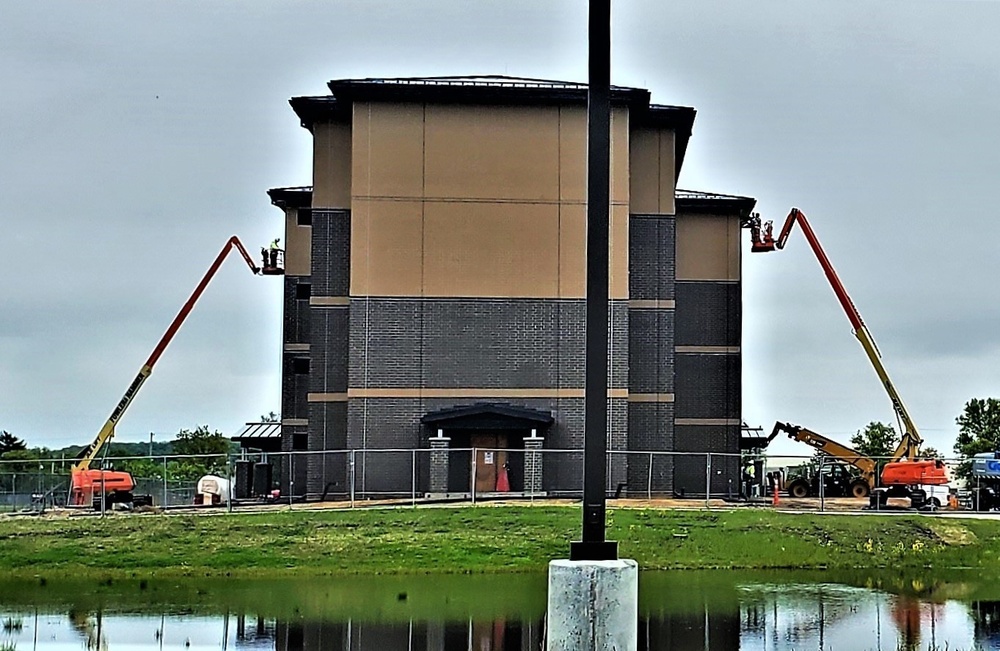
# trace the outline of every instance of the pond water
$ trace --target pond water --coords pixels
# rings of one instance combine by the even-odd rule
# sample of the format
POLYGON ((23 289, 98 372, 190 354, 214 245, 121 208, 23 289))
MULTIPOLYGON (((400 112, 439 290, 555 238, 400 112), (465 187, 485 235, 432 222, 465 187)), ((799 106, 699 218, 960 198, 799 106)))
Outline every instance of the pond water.
MULTIPOLYGON (((113 651, 165 649, 266 649, 281 650, 532 651, 542 648, 545 600, 545 576, 373 577, 261 581, 192 579, 86 583, 51 579, 0 583, 0 651, 99 649, 113 651)), ((710 650, 945 650, 1000 649, 1000 580, 956 571, 943 578, 924 575, 714 571, 643 573, 640 578, 639 649, 710 650)))

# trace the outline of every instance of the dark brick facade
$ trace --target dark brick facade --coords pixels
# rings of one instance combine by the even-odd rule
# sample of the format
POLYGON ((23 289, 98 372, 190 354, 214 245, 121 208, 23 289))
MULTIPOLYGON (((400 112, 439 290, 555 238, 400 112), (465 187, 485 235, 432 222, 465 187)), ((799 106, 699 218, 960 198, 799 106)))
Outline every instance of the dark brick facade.
POLYGON ((314 209, 312 213, 311 257, 312 261, 312 296, 348 296, 350 283, 350 237, 351 229, 350 212, 345 210, 326 210, 314 209))
POLYGON ((697 345, 702 346, 739 346, 741 335, 741 288, 739 282, 681 281, 676 284, 678 313, 676 323, 676 345, 681 346, 697 345))
POLYGON ((676 221, 672 215, 650 215, 632 214, 629 220, 629 295, 632 300, 665 300, 674 299, 676 268, 676 221))
MULTIPOLYGON (((347 446, 353 449, 373 449, 406 450, 417 447, 428 450, 417 455, 417 488, 420 493, 430 490, 430 440, 437 432, 421 424, 420 419, 424 414, 446 408, 498 400, 479 398, 376 398, 362 399, 350 400, 348 407, 349 432, 347 446)), ((550 412, 556 421, 547 431, 539 431, 538 435, 544 439, 544 469, 541 490, 551 493, 572 494, 580 491, 582 484, 582 449, 584 416, 584 398, 549 399, 543 398, 503 400, 507 404, 550 412)), ((411 491, 412 461, 410 452, 374 452, 366 456, 356 455, 355 466, 358 494, 407 494, 411 491)), ((628 436, 628 404, 624 398, 609 400, 610 450, 626 450, 628 436)), ((616 454, 609 475, 609 489, 627 480, 626 458, 616 454)), ((530 430, 510 430, 507 446, 523 465, 523 452, 523 438, 530 435, 530 430)), ((464 481, 468 475, 468 453, 449 456, 451 466, 465 465, 450 470, 464 481)), ((467 448, 469 444, 468 432, 447 431, 451 448, 467 448)), ((460 492, 469 492, 467 480, 460 492)), ((451 491, 460 490, 453 485, 451 491)))
MULTIPOLYGON (((581 300, 531 299, 442 299, 351 297, 349 386, 371 388, 582 388, 584 380, 585 301, 581 300)), ((628 373, 628 309, 626 301, 610 302, 610 328, 609 379, 614 388, 626 388, 628 373)))
POLYGON ((283 305, 283 343, 288 344, 306 344, 310 342, 309 295, 311 295, 311 279, 307 276, 284 276, 283 305))

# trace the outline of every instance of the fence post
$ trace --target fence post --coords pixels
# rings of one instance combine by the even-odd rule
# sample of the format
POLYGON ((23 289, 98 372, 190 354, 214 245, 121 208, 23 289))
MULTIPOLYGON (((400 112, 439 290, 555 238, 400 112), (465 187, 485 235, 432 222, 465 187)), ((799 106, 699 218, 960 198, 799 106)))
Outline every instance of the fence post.
POLYGON ((232 463, 229 452, 227 452, 226 456, 228 489, 227 494, 227 512, 232 514, 232 503, 234 494, 234 490, 232 470, 232 463))
POLYGON ((824 459, 822 456, 819 461, 819 484, 820 506, 820 510, 821 512, 825 511, 825 489, 824 466, 824 459))
POLYGON ((653 452, 649 452, 648 478, 647 481, 647 500, 651 500, 651 489, 653 473, 653 467, 654 457, 653 452))
POLYGON ((470 484, 471 502, 474 506, 476 502, 476 485, 475 483, 477 471, 477 448, 473 447, 472 451, 470 469, 470 484))
POLYGON ((355 450, 351 449, 349 452, 349 467, 350 485, 349 489, 350 497, 350 505, 353 509, 355 505, 355 450))
POLYGON ((416 505, 416 449, 411 450, 411 504, 414 509, 416 505))
POLYGON ((294 493, 294 453, 289 451, 288 456, 289 482, 289 491, 288 500, 289 508, 292 509, 292 497, 294 493))
POLYGON ((711 479, 712 461, 712 453, 706 453, 706 489, 705 504, 706 508, 710 508, 711 479))
POLYGON ((162 506, 165 507, 167 506, 167 495, 168 491, 167 482, 167 458, 164 454, 163 461, 163 495, 162 506))

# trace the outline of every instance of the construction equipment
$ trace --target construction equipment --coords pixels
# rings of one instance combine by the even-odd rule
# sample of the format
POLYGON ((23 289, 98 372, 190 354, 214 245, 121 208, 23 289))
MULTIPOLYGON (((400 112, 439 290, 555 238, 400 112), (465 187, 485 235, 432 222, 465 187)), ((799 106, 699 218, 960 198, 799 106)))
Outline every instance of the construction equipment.
POLYGON ((971 509, 978 511, 988 511, 1000 508, 1000 451, 975 454, 972 458, 971 479, 968 485, 971 509))
MULTIPOLYGON (((151 496, 134 496, 135 481, 129 472, 91 468, 100 452, 115 434, 115 427, 152 371, 155 364, 177 332, 203 292, 233 248, 238 250, 254 274, 259 274, 262 270, 256 266, 238 237, 234 236, 229 239, 164 334, 93 441, 81 451, 71 469, 71 482, 68 503, 75 506, 94 505, 95 508, 130 507, 152 504, 151 496)), ((275 275, 281 272, 280 268, 270 267, 269 274, 275 275)))
POLYGON ((798 223, 851 324, 854 335, 859 341, 890 399, 901 429, 901 439, 888 462, 883 468, 881 478, 882 488, 873 488, 870 497, 872 507, 883 507, 889 497, 905 497, 911 499, 911 505, 918 508, 924 505, 927 494, 918 485, 943 485, 949 482, 943 463, 938 460, 919 460, 920 447, 923 440, 881 361, 881 356, 868 329, 835 271, 805 215, 798 208, 792 208, 777 239, 773 238, 772 221, 761 225, 759 214, 751 218, 751 252, 767 252, 783 249, 794 225, 798 223))
MULTIPOLYGON (((771 436, 784 431, 790 438, 807 444, 840 463, 830 464, 831 472, 824 477, 824 495, 832 497, 837 496, 868 497, 875 485, 876 475, 876 461, 851 448, 810 430, 792 424, 776 422, 771 436), (850 473, 849 467, 858 470, 856 475, 850 473)), ((786 483, 788 494, 794 498, 819 495, 819 481, 818 473, 814 476, 788 478, 786 483)))

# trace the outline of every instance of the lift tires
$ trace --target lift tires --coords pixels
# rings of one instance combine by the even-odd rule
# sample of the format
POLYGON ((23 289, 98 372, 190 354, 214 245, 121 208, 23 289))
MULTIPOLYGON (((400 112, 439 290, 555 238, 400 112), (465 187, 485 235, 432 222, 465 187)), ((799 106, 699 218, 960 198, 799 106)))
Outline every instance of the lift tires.
POLYGON ((809 496, 810 490, 808 483, 804 481, 795 480, 788 486, 787 491, 789 497, 796 498, 804 498, 809 496))
POLYGON ((850 493, 853 498, 867 498, 870 493, 870 488, 867 482, 860 480, 854 480, 850 486, 850 493))

